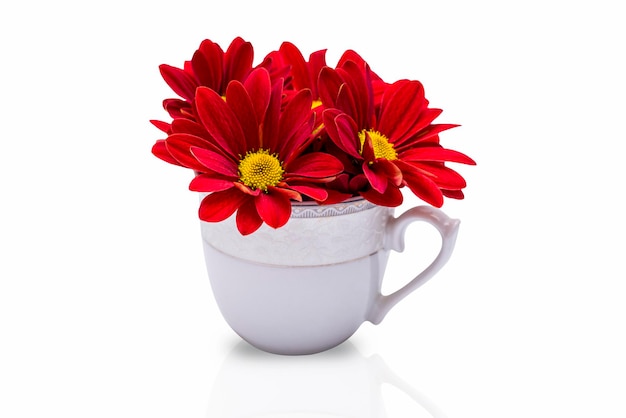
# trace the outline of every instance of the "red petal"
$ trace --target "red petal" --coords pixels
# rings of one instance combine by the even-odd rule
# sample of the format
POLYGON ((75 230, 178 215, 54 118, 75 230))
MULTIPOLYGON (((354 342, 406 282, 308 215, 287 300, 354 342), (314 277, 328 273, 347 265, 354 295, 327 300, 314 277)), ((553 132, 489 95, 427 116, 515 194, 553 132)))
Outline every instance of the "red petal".
POLYGON ((352 92, 347 83, 344 83, 340 88, 337 95, 336 104, 337 108, 351 116, 354 120, 359 128, 363 128, 363 115, 360 115, 357 109, 357 104, 354 97, 352 92))
POLYGON ((341 74, 345 74, 344 78, 348 86, 350 94, 342 95, 341 90, 338 100, 337 107, 341 109, 346 108, 355 109, 351 114, 360 128, 369 127, 373 124, 374 107, 373 92, 369 66, 364 62, 359 64, 349 60, 344 63, 338 71, 341 74), (347 100, 344 106, 341 102, 343 96, 347 100))
POLYGON ((367 130, 364 134, 364 140, 362 145, 361 154, 364 160, 368 162, 372 162, 376 160, 375 151, 373 146, 373 142, 369 133, 367 130))
POLYGON ((403 196, 399 188, 390 185, 386 189, 385 193, 381 194, 372 189, 367 190, 360 193, 365 199, 375 204, 382 206, 392 207, 396 207, 403 203, 403 196))
MULTIPOLYGON (((442 109, 430 108, 426 107, 421 109, 415 130, 420 131, 428 126, 442 113, 442 109)), ((426 100, 426 106, 429 104, 426 100)))
POLYGON ((225 74, 224 76, 226 80, 234 80, 243 81, 251 71, 254 57, 254 53, 252 44, 243 40, 241 37, 237 37, 231 42, 224 55, 224 62, 225 74))
POLYGON ((320 204, 333 204, 342 202, 354 196, 353 194, 336 191, 336 190, 329 189, 327 190, 328 194, 328 197, 322 201, 319 201, 320 204))
POLYGON ((261 189, 254 189, 254 190, 244 184, 237 181, 232 183, 234 184, 233 185, 243 193, 253 196, 257 196, 261 193, 262 193, 261 189))
POLYGON ((402 80, 391 85, 384 95, 377 128, 393 142, 399 141, 418 132, 415 128, 420 114, 421 109, 426 107, 423 85, 418 81, 410 81, 402 80))
POLYGON ((428 203, 436 207, 441 207, 443 204, 443 195, 437 184, 430 178, 420 173, 417 169, 406 163, 397 162, 402 171, 404 181, 412 192, 419 198, 428 203))
POLYGON ((449 198, 460 200, 464 199, 464 194, 462 190, 451 190, 441 189, 443 195, 449 198))
POLYGON ((337 98, 341 87, 343 83, 343 81, 335 69, 324 67, 320 72, 318 80, 318 90, 320 98, 326 108, 337 108, 337 98))
POLYGON ((197 160, 191 153, 191 147, 207 148, 211 146, 208 142, 201 138, 192 135, 179 133, 170 135, 165 141, 165 144, 169 153, 178 161, 180 165, 199 171, 206 171, 206 167, 197 160))
POLYGON ((422 144, 427 142, 431 142, 438 143, 437 135, 441 132, 459 126, 455 124, 433 124, 435 125, 430 125, 420 131, 415 135, 411 137, 407 137, 400 141, 395 141, 394 144, 398 152, 402 152, 402 147, 408 147, 412 146, 416 143, 422 144))
POLYGON ((189 188, 191 191, 202 192, 214 192, 223 191, 231 188, 234 186, 232 180, 230 180, 219 178, 205 174, 200 174, 195 177, 189 184, 189 188))
MULTIPOLYGON (((200 44, 198 50, 203 57, 207 67, 198 68, 198 70, 207 72, 205 73, 196 75, 202 77, 203 81, 208 84, 202 84, 221 94, 223 93, 222 89, 229 80, 225 76, 223 73, 224 66, 224 51, 218 44, 210 40, 206 39, 200 44)), ((192 65, 195 64, 192 58, 192 65)))
POLYGON ((199 216, 201 220, 209 222, 219 222, 226 219, 232 215, 246 200, 251 198, 250 196, 240 192, 237 188, 231 188, 224 191, 216 192, 207 195, 201 202, 199 210, 199 216))
POLYGON ((248 235, 254 232, 259 229, 263 222, 257 211, 254 199, 249 199, 241 205, 237 212, 236 219, 236 224, 239 231, 243 235, 248 235))
POLYGON ((367 179, 364 174, 359 174, 350 179, 349 186, 349 190, 356 193, 368 187, 369 183, 367 179))
MULTIPOLYGON (((278 153, 285 156, 289 155, 291 150, 298 148, 300 144, 298 144, 308 137, 296 134, 305 123, 312 122, 311 118, 312 112, 312 100, 311 91, 307 89, 300 91, 293 96, 284 109, 280 117, 280 126, 278 134, 282 142, 277 149, 278 153)), ((310 124, 309 133, 312 131, 312 123, 310 124)))
POLYGON ((264 222, 273 228, 278 228, 284 226, 290 218, 291 212, 291 200, 283 194, 279 192, 276 192, 277 188, 269 188, 269 193, 262 193, 257 197, 255 199, 256 208, 259 215, 264 222))
MULTIPOLYGON (((342 55, 338 61, 337 67, 341 67, 348 61, 352 61, 360 65, 366 64, 365 60, 356 52, 353 50, 346 50, 342 55)), ((370 70, 372 79, 376 81, 381 81, 380 77, 376 74, 370 70)))
POLYGON ((171 127, 172 133, 183 133, 193 135, 205 139, 209 143, 212 139, 212 138, 201 124, 195 121, 188 119, 181 118, 172 120, 171 127))
POLYGON ((288 139, 284 139, 285 144, 282 147, 281 153, 279 155, 282 157, 285 164, 289 164, 293 159, 306 152, 306 150, 317 137, 313 134, 313 128, 316 116, 313 112, 309 114, 309 119, 304 123, 294 132, 292 137, 288 139))
POLYGON ((332 189, 340 191, 347 192, 349 189, 349 184, 350 176, 346 173, 342 173, 338 175, 330 182, 329 182, 327 186, 332 189))
POLYGON ((319 99, 318 80, 321 71, 326 65, 326 49, 312 52, 309 57, 308 68, 310 81, 309 81, 312 92, 315 99, 319 99))
POLYGON ((327 190, 319 187, 304 185, 294 185, 290 184, 289 187, 294 190, 300 193, 310 197, 317 201, 325 201, 329 195, 327 190))
MULTIPOLYGON (((285 62, 283 58, 278 51, 273 51, 268 54, 264 58, 261 63, 254 68, 263 68, 267 69, 270 75, 272 82, 283 79, 285 81, 290 79, 290 68, 285 62)), ((285 82, 286 86, 289 82, 285 82)))
POLYGON ((402 173, 400 169, 391 161, 384 159, 379 159, 375 162, 374 166, 377 171, 381 171, 389 180, 394 185, 399 187, 402 183, 402 173))
POLYGON ((343 164, 336 158, 329 154, 318 152, 312 152, 307 154, 304 154, 291 162, 285 168, 289 176, 305 177, 312 178, 318 178, 333 177, 339 174, 343 171, 343 164))
POLYGON ((205 40, 194 54, 191 61, 194 74, 199 85, 205 86, 214 90, 220 93, 222 81, 221 49, 210 41, 205 40))
POLYGON ((380 193, 385 193, 389 181, 387 177, 383 172, 373 169, 374 165, 364 162, 362 165, 363 171, 366 177, 373 189, 380 193))
POLYGON ((235 158, 246 153, 244 134, 237 118, 233 112, 218 93, 206 87, 198 87, 196 94, 196 102, 198 115, 202 123, 209 133, 223 150, 235 158))
POLYGON ((379 108, 382 101, 382 98, 389 86, 389 84, 381 80, 380 78, 378 79, 375 78, 375 74, 371 71, 372 77, 372 82, 373 86, 372 86, 374 97, 374 103, 377 109, 379 108))
POLYGON ((163 107, 169 114, 173 119, 180 118, 193 118, 193 111, 190 103, 180 99, 174 99, 170 98, 163 101, 163 107))
POLYGON ((473 165, 477 164, 471 158, 457 151, 438 147, 416 147, 403 152, 400 157, 403 161, 414 161, 453 162, 473 165))
POLYGON ((150 124, 151 123, 160 130, 168 134, 171 132, 171 124, 163 121, 155 120, 150 120, 150 124))
MULTIPOLYGON (((279 140, 278 136, 279 132, 279 124, 282 101, 282 91, 283 93, 282 83, 278 82, 272 86, 270 99, 266 112, 262 121, 261 147, 275 153, 279 148, 279 140)), ((265 69, 254 70, 259 71, 267 72, 265 69)))
POLYGON ((192 155, 204 166, 210 170, 227 176, 233 177, 234 179, 238 178, 238 166, 236 163, 220 154, 209 150, 192 146, 191 151, 192 155))
POLYGON ((194 95, 197 84, 191 75, 190 75, 183 70, 166 64, 163 64, 158 67, 163 78, 173 91, 181 97, 190 102, 194 100, 194 95))
POLYGON ((301 194, 296 191, 291 189, 291 186, 283 182, 278 185, 274 187, 268 187, 268 190, 270 190, 274 193, 279 193, 283 195, 290 200, 295 201, 302 202, 302 198, 301 194))
POLYGON ((342 150, 354 158, 361 159, 357 146, 358 138, 357 128, 356 124, 352 118, 344 113, 341 113, 335 109, 328 109, 323 112, 323 117, 327 133, 335 144, 342 150))
POLYGON ((165 140, 157 140, 153 146, 151 151, 155 156, 164 161, 175 165, 184 166, 176 160, 170 153, 167 149, 165 144, 165 140))
POLYGON ((454 170, 439 163, 414 163, 409 164, 417 169, 417 170, 433 180, 440 188, 450 189, 454 190, 466 187, 466 182, 462 176, 454 170))
POLYGON ((289 42, 283 42, 278 50, 284 58, 291 66, 291 73, 293 77, 293 85, 296 90, 300 90, 304 88, 311 88, 308 70, 305 60, 300 50, 293 44, 289 42))
POLYGON ((232 81, 228 86, 226 92, 226 99, 227 103, 237 118, 242 128, 246 143, 246 150, 259 149, 259 124, 253 102, 250 97, 243 84, 237 81, 232 81))
POLYGON ((271 83, 269 73, 265 70, 254 70, 247 78, 244 84, 244 86, 252 102, 256 115, 256 119, 259 123, 263 121, 269 105, 271 94, 271 83))

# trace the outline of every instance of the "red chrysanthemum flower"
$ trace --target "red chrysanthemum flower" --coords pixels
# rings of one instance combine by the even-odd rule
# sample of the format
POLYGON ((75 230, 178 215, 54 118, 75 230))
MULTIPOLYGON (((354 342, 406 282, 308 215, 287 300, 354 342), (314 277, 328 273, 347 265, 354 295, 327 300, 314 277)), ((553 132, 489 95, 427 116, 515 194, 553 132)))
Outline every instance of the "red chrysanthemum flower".
POLYGON ((209 193, 201 202, 199 213, 201 219, 208 222, 220 222, 236 212, 236 223, 240 232, 245 235, 254 232, 264 223, 274 228, 282 227, 290 217, 292 201, 302 201, 303 197, 323 202, 329 193, 319 184, 333 180, 343 167, 335 157, 321 152, 305 152, 314 135, 315 114, 312 110, 311 90, 305 89, 295 94, 286 106, 282 107, 283 81, 272 83, 267 69, 259 68, 252 71, 244 82, 230 81, 223 97, 211 88, 199 87, 196 92, 195 105, 199 122, 174 120, 173 131, 165 141, 166 148, 178 164, 194 169, 198 174, 190 184, 190 190, 209 193))
MULTIPOLYGON (((310 54, 308 61, 306 61, 302 53, 297 46, 290 42, 283 42, 277 52, 284 67, 289 68, 289 75, 286 79, 285 86, 285 94, 287 101, 290 95, 304 88, 311 89, 313 96, 313 107, 317 115, 319 122, 322 123, 322 115, 324 108, 323 103, 320 96, 318 87, 320 74, 323 68, 327 67, 326 58, 326 49, 315 51, 310 54)), ((374 93, 375 104, 379 102, 387 85, 376 73, 370 71, 374 93)), ((347 50, 340 56, 337 67, 341 72, 341 67, 348 61, 352 61, 358 64, 365 64, 365 61, 359 54, 352 50, 347 50)))
POLYGON ((399 206, 403 200, 400 188, 406 186, 417 196, 433 206, 442 207, 444 196, 463 199, 462 189, 467 185, 462 176, 445 165, 445 161, 475 165, 473 160, 460 152, 443 148, 439 143, 438 133, 459 125, 447 124, 431 124, 442 110, 429 108, 422 84, 418 81, 400 80, 386 87, 380 99, 380 104, 376 103, 371 73, 366 63, 358 64, 347 59, 337 70, 325 68, 320 75, 320 94, 325 105, 324 120, 326 131, 336 146, 351 157, 360 167, 369 186, 358 193, 374 203, 387 206, 399 206))
MULTIPOLYGON (((244 41, 241 37, 237 37, 231 43, 225 53, 219 45, 212 41, 207 39, 202 42, 190 61, 186 61, 182 69, 163 63, 159 68, 162 76, 165 81, 180 98, 170 98, 163 101, 164 108, 174 120, 181 119, 197 120, 194 102, 196 89, 201 86, 207 87, 224 96, 229 82, 233 80, 243 82, 253 69, 253 62, 254 52, 251 43, 244 41)), ((268 70, 272 80, 288 77, 289 69, 275 54, 268 54, 256 68, 264 67, 268 70)), ((153 154, 165 161, 176 164, 176 160, 168 153, 163 140, 157 140, 152 149, 153 154)), ((168 134, 172 133, 172 123, 156 120, 151 120, 152 124, 162 131, 168 134)))
POLYGON ((196 89, 200 86, 205 86, 223 95, 229 82, 234 79, 243 82, 252 70, 253 57, 254 53, 251 43, 244 41, 241 37, 237 37, 231 43, 225 52, 218 44, 206 38, 194 53, 190 61, 186 61, 182 69, 166 64, 159 65, 159 69, 164 80, 181 99, 166 99, 163 104, 165 109, 172 118, 186 118, 195 119, 193 108, 196 89))
MULTIPOLYGON (((237 37, 231 43, 225 53, 220 46, 211 40, 205 39, 194 53, 191 60, 185 62, 182 69, 166 64, 160 64, 159 69, 161 74, 168 86, 181 98, 168 98, 163 101, 163 107, 174 120, 182 118, 197 121, 194 104, 196 89, 201 86, 208 87, 223 96, 229 82, 233 80, 244 81, 252 69, 253 56, 254 52, 251 43, 244 41, 241 37, 237 37)), ((173 164, 178 164, 175 158, 167 151, 164 140, 157 140, 152 149, 152 153, 160 159, 173 164)), ((163 121, 151 120, 152 124, 162 131, 169 134, 173 131, 171 124, 163 121)))

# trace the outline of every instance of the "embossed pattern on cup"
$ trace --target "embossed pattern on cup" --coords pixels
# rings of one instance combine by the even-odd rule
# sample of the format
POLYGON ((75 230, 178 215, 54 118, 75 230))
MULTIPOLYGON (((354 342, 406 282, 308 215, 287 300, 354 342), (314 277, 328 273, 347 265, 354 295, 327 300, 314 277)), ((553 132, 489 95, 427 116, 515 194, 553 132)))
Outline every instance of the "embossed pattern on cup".
POLYGON ((205 242, 221 252, 241 259, 265 264, 287 266, 313 266, 338 263, 357 259, 375 253, 383 247, 383 240, 386 223, 393 213, 393 209, 375 205, 363 199, 353 199, 347 202, 331 205, 319 205, 315 203, 293 204, 290 221, 282 228, 274 229, 264 224, 259 230, 248 236, 243 236, 237 231, 234 216, 220 223, 201 222, 202 235, 205 242))

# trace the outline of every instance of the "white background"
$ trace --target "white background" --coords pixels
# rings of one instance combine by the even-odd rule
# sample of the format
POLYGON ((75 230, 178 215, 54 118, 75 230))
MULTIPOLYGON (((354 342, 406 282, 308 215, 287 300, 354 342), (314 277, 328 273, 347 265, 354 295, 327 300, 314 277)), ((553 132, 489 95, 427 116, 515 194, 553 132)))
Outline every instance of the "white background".
MULTIPOLYGON (((174 417, 269 416, 626 417, 626 372, 624 235, 624 168, 625 114, 624 14, 616 1, 379 1, 226 1, 76 2, 62 1, 3 2, 0 8, 0 141, 0 417, 174 417), (226 47, 236 35, 254 43, 256 61, 288 39, 306 54, 326 47, 331 66, 346 48, 356 49, 385 80, 420 79, 433 106, 445 109, 438 121, 463 125, 442 135, 442 144, 471 155, 479 165, 457 167, 468 181, 465 201, 447 201, 442 209, 462 222, 457 247, 449 264, 430 282, 398 305, 378 327, 365 323, 347 343, 325 354, 296 358, 266 355, 248 347, 226 326, 214 302, 204 265, 197 216, 198 198, 186 189, 191 174, 154 158, 149 148, 161 136, 148 119, 167 119, 160 100, 173 95, 158 73, 159 63, 180 66, 206 37, 226 47)), ((392 289, 414 275, 416 256, 394 253, 385 287, 392 289)), ((417 226, 410 229, 407 252, 433 252, 434 234, 417 226)), ((403 209, 420 203, 408 196, 403 209)))

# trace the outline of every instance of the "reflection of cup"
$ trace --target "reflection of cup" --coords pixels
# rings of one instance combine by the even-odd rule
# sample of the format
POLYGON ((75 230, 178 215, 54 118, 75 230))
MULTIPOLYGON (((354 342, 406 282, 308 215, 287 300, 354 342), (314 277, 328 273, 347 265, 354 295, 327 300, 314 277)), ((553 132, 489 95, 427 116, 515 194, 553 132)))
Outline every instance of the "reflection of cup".
POLYGON ((411 387, 390 370, 379 355, 373 355, 367 358, 362 355, 348 342, 332 350, 312 356, 272 356, 257 350, 240 341, 225 358, 214 382, 207 416, 211 418, 247 417, 254 418, 287 418, 331 418, 353 417, 364 418, 380 418, 386 416, 381 387, 386 383, 406 394, 415 402, 415 411, 424 412, 419 416, 440 418, 444 416, 430 400, 411 387))
POLYGON ((365 320, 378 324, 393 306, 432 277, 450 258, 455 244, 459 222, 446 216, 441 210, 428 206, 418 206, 394 218, 392 209, 374 205, 363 198, 333 205, 293 204, 290 221, 283 227, 275 230, 265 225, 249 236, 242 236, 237 230, 234 216, 222 222, 201 224, 206 262, 213 293, 223 316, 233 330, 249 343, 265 351, 282 354, 311 354, 334 347, 349 338, 365 320), (408 225, 417 221, 427 222, 437 229, 443 239, 440 252, 430 265, 400 289, 389 295, 381 295, 382 282, 390 251, 404 250, 404 235, 408 225))

